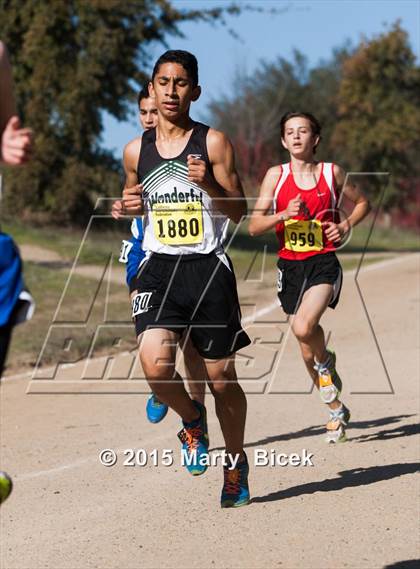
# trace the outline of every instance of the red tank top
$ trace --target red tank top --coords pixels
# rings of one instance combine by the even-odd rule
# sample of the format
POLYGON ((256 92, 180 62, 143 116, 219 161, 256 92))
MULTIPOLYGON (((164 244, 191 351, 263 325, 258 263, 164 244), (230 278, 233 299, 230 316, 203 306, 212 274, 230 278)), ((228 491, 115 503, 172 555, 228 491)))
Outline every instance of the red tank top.
POLYGON ((285 259, 294 260, 302 260, 318 254, 322 254, 336 250, 337 245, 326 238, 322 223, 328 221, 339 223, 340 219, 337 207, 338 196, 335 188, 332 163, 321 163, 321 172, 318 183, 312 188, 307 190, 299 188, 295 182, 290 163, 281 165, 281 173, 275 189, 274 198, 275 212, 285 211, 290 200, 294 198, 300 193, 303 202, 298 215, 291 219, 276 225, 276 233, 279 240, 278 256, 285 259))

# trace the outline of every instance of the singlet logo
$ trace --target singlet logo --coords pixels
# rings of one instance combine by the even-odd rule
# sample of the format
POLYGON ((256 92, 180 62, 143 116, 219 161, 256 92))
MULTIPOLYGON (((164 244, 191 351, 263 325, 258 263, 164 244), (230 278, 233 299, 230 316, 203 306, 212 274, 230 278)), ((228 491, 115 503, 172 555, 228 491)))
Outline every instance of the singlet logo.
POLYGON ((211 204, 211 198, 206 191, 188 179, 188 169, 187 164, 178 160, 165 160, 141 179, 143 187, 143 195, 145 202, 145 248, 151 251, 177 253, 179 247, 189 247, 191 251, 199 251, 214 248, 214 243, 222 237, 223 226, 213 222, 214 213, 211 204))
POLYGON ((191 188, 188 190, 178 190, 175 186, 172 192, 167 192, 158 194, 156 193, 149 198, 150 206, 152 210, 156 204, 169 203, 177 203, 188 204, 182 208, 193 211, 194 207, 191 203, 198 202, 202 203, 202 197, 201 193, 193 188, 191 188))
POLYGON ((309 209, 305 201, 302 201, 300 206, 300 210, 299 213, 301 213, 307 217, 309 219, 313 218, 312 217, 309 209))

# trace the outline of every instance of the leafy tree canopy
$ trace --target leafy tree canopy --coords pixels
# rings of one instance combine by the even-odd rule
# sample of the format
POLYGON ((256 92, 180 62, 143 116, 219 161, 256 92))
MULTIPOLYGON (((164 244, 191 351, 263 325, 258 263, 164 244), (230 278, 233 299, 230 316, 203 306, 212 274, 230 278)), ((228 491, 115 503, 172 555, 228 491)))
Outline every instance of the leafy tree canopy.
MULTIPOLYGON (((420 69, 409 43, 407 34, 397 22, 388 31, 373 39, 365 39, 356 47, 348 46, 335 50, 331 59, 309 70, 305 56, 296 50, 290 61, 280 57, 272 63, 262 62, 259 69, 251 76, 238 75, 235 79, 235 95, 213 101, 210 109, 213 120, 230 134, 237 149, 239 167, 246 180, 250 192, 255 194, 259 181, 268 167, 287 158, 281 146, 279 120, 286 111, 306 110, 315 114, 323 125, 322 140, 317 152, 318 159, 337 162, 351 172, 389 172, 390 176, 385 205, 387 210, 396 205, 402 209, 404 203, 414 202, 419 188, 420 166, 414 155, 420 136, 420 69)), ((373 196, 384 183, 384 177, 369 176, 363 179, 364 189, 373 196)))
POLYGON ((139 85, 145 80, 150 63, 149 55, 152 42, 163 42, 168 34, 180 35, 179 24, 186 20, 223 21, 225 16, 240 11, 235 5, 208 10, 176 10, 168 0, 141 0, 124 2, 119 0, 0 0, 0 37, 7 44, 12 60, 18 111, 25 125, 33 128, 35 135, 35 151, 33 160, 24 168, 7 172, 6 209, 15 214, 34 219, 51 221, 85 223, 98 196, 115 195, 120 186, 119 164, 110 153, 100 148, 103 110, 120 120, 126 118, 139 85))

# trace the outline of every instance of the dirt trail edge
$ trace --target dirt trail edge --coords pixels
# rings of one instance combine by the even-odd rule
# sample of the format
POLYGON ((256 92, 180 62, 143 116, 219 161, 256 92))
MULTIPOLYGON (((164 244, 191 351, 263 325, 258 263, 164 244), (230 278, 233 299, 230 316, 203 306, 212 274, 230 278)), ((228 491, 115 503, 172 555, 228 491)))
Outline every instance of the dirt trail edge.
MULTIPOLYGON (((192 478, 180 464, 179 442, 175 436, 181 424, 172 411, 160 425, 149 424, 145 415, 146 394, 99 394, 95 384, 88 384, 89 395, 26 394, 30 378, 2 383, 1 410, 1 467, 10 473, 15 483, 13 494, 1 508, 1 569, 126 569, 163 567, 214 568, 395 568, 419 557, 418 523, 419 399, 419 255, 413 254, 361 270, 358 280, 363 303, 353 275, 347 273, 340 306, 326 315, 324 324, 337 355, 337 366, 344 383, 343 400, 353 411, 348 443, 330 447, 323 440, 327 414, 316 393, 312 393, 296 344, 278 308, 260 318, 258 325, 249 325, 250 336, 260 339, 237 358, 242 383, 249 396, 246 447, 251 466, 250 484, 253 500, 250 506, 233 511, 219 509, 222 467, 211 467, 203 477, 192 478), (312 466, 255 466, 255 453, 311 455, 312 466), (144 449, 149 454, 146 466, 124 466, 124 449, 144 449), (119 460, 114 467, 102 467, 98 457, 102 448, 116 450, 119 460), (161 450, 168 449, 174 458, 172 466, 162 466, 161 450), (158 466, 154 466, 153 449, 158 449, 158 466)), ((211 448, 220 449, 223 444, 210 395, 207 399, 211 448)), ((274 302, 274 290, 266 289, 257 300, 256 311, 274 302)), ((81 367, 75 366, 67 372, 73 380, 80 379, 81 367)))

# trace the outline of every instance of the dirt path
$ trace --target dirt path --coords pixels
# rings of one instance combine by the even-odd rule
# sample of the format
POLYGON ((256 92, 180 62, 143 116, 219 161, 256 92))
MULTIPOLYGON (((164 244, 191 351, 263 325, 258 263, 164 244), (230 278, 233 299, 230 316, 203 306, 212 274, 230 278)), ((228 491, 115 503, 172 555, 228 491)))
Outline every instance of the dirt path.
MULTIPOLYGON (((44 247, 30 244, 22 244, 19 248, 23 260, 32 262, 43 265, 58 264, 62 265, 61 270, 67 273, 71 270, 73 264, 70 260, 66 260, 55 251, 44 247)), ((74 273, 80 276, 93 279, 98 279, 103 273, 104 267, 100 265, 83 264, 76 267, 74 273)), ((125 283, 125 267, 122 265, 113 268, 112 274, 110 278, 111 282, 120 283, 125 283)))
MULTIPOLYGON (((248 331, 257 343, 238 357, 238 369, 248 396, 247 451, 252 466, 250 480, 253 504, 235 511, 220 510, 221 467, 210 468, 205 476, 194 479, 179 465, 178 420, 172 412, 160 426, 148 424, 144 410, 146 395, 124 393, 143 389, 141 369, 134 370, 130 380, 80 381, 84 363, 61 370, 54 381, 30 383, 31 394, 26 395, 29 379, 7 380, 2 386, 1 413, 2 451, 1 464, 15 479, 14 493, 1 509, 1 569, 56 569, 184 567, 201 568, 381 568, 419 557, 418 522, 418 484, 419 340, 419 255, 409 255, 367 267, 360 273, 359 284, 375 334, 374 338, 352 275, 347 275, 339 309, 329 312, 324 322, 338 355, 338 367, 345 383, 343 398, 352 410, 352 426, 347 443, 332 448, 323 442, 326 414, 315 393, 309 394, 310 385, 286 323, 279 323, 280 309, 268 312, 248 331), (258 449, 286 453, 313 453, 313 467, 254 467, 254 451, 258 449), (174 466, 123 466, 123 450, 128 449, 173 449, 174 466), (106 447, 118 451, 119 463, 110 469, 99 464, 98 452, 106 447), (68 395, 36 394, 32 391, 60 391, 66 386, 90 393, 68 395), (109 391, 120 394, 108 395, 98 393, 106 382, 109 391)), ((243 308, 248 321, 273 302, 273 289, 263 289, 257 297, 258 283, 241 285, 242 296, 249 298, 253 289, 256 302, 243 308)), ((214 449, 223 445, 212 402, 208 397, 210 439, 214 449)), ((129 356, 122 356, 113 362, 111 378, 123 377, 129 356)), ((97 360, 91 366, 102 366, 97 360)))
POLYGON ((41 263, 58 262, 63 261, 63 258, 55 251, 44 247, 31 244, 23 244, 19 246, 19 250, 22 258, 25 261, 31 261, 37 263, 41 263))

